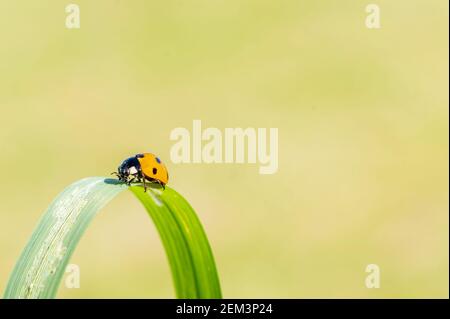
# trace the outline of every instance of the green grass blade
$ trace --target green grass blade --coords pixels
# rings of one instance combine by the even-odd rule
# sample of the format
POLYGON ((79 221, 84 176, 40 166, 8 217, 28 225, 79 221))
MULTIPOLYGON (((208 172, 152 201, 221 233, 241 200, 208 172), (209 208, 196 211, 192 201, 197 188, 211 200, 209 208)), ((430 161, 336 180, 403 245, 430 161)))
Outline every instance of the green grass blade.
MULTIPOLYGON (((67 187, 51 204, 42 218, 21 255, 10 277, 5 293, 3 298, 54 298, 69 260, 85 230, 94 216, 113 198, 128 187, 112 179, 107 179, 100 177, 93 177, 80 180, 67 187)), ((185 199, 173 190, 168 188, 163 192, 157 189, 152 189, 144 193, 142 187, 132 186, 131 190, 144 205, 154 222, 161 236, 171 268, 177 297, 182 298, 221 298, 219 281, 213 257, 206 236, 196 215, 185 199)))
POLYGON ((221 298, 221 291, 218 276, 213 257, 207 238, 199 220, 194 211, 185 199, 175 191, 169 188, 162 192, 160 191, 156 194, 152 192, 145 193, 141 187, 132 187, 131 190, 144 205, 155 224, 158 230, 167 254, 172 271, 172 275, 178 298, 221 298))

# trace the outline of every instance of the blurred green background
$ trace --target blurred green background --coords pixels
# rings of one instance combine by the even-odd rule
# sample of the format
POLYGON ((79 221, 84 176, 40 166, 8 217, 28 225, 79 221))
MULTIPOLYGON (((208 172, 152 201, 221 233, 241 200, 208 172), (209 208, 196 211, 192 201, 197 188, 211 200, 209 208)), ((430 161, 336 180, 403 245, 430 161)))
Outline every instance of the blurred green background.
MULTIPOLYGON (((0 186, 0 291, 4 290, 9 274, 44 209, 65 186, 83 177, 109 175, 125 157, 139 152, 154 151, 167 163, 171 178, 170 185, 185 196, 199 213, 213 247, 225 297, 449 297, 448 80, 448 0, 376 1, 381 9, 381 30, 367 29, 365 23, 367 1, 303 0, 215 0, 169 1, 77 0, 81 13, 81 29, 65 29, 65 7, 70 1, 0 1, 0 94, 1 120, 0 136, 2 179, 0 186), (201 119, 203 127, 279 127, 279 171, 273 175, 258 175, 258 166, 239 164, 170 164, 170 131, 177 127, 191 128, 193 119, 201 119), (373 262, 381 267, 381 289, 367 289, 365 267, 373 262)), ((75 290, 61 286, 58 297, 174 297, 169 269, 164 252, 152 222, 131 193, 124 193, 107 206, 91 225, 71 261, 81 268, 81 287, 75 290)))

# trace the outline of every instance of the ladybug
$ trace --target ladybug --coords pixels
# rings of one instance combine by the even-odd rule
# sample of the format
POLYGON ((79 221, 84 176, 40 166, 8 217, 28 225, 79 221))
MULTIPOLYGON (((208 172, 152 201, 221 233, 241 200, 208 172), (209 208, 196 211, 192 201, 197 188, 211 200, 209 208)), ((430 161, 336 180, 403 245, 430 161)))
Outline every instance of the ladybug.
POLYGON ((138 154, 132 157, 125 159, 120 165, 117 172, 113 172, 119 179, 121 181, 129 185, 133 182, 143 182, 145 192, 147 189, 146 181, 147 181, 161 185, 165 190, 165 186, 168 182, 169 177, 167 169, 158 157, 151 153, 144 153, 142 154, 138 154))

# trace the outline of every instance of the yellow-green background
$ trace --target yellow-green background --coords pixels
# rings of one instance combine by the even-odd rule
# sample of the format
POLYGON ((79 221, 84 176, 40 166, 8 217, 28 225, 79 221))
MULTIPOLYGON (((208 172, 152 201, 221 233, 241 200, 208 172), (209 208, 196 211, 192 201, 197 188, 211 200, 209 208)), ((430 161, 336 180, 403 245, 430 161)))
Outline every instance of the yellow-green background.
MULTIPOLYGON (((83 177, 108 175, 127 155, 152 150, 167 162, 171 177, 170 185, 186 197, 199 214, 213 247, 225 297, 449 297, 448 232, 448 1, 375 1, 381 8, 381 30, 365 28, 365 6, 371 1, 261 0, 75 1, 81 8, 81 29, 65 29, 65 7, 70 1, 0 1, 0 145, 1 149, 0 218, 0 291, 4 289, 15 262, 46 206, 65 186, 83 177), (237 164, 208 165, 204 164, 176 165, 169 162, 170 132, 175 127, 191 128, 193 119, 201 119, 204 127, 279 127, 279 171, 273 175, 258 175, 258 166, 237 164), (365 266, 373 262, 381 267, 381 289, 365 288, 365 266)), ((107 206, 88 229, 71 261, 81 267, 81 289, 60 288, 58 297, 174 297, 168 264, 152 222, 130 193, 124 193, 107 206)))

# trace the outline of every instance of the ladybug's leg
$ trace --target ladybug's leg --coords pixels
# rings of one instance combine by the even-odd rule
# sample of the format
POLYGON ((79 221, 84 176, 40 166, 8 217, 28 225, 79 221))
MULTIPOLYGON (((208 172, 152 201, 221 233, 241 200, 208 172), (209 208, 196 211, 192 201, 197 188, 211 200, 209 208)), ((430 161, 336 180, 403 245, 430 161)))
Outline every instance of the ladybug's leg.
POLYGON ((127 184, 130 186, 132 182, 135 182, 136 178, 135 174, 134 176, 133 174, 130 179, 129 179, 127 184))
POLYGON ((148 191, 147 190, 146 180, 145 176, 143 177, 142 177, 144 189, 144 192, 148 191))

